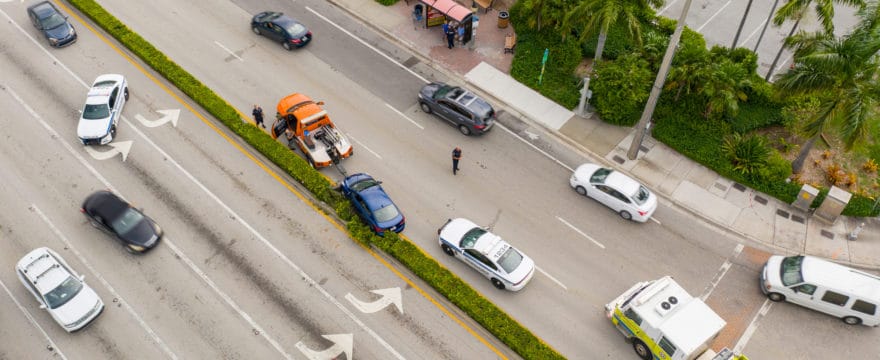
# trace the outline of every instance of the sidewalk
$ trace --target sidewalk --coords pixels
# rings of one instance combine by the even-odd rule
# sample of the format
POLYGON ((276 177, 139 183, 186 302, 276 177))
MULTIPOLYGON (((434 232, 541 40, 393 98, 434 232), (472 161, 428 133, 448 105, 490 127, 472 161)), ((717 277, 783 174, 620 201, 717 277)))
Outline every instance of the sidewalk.
MULTIPOLYGON (((448 50, 440 26, 429 28, 415 27, 410 16, 415 1, 401 1, 387 8, 372 0, 329 0, 400 45, 407 48, 447 75, 497 99, 497 105, 521 116, 520 120, 541 128, 570 145, 638 179, 667 201, 707 221, 741 236, 749 242, 777 254, 809 254, 864 268, 880 269, 880 221, 876 218, 853 218, 841 217, 833 224, 829 224, 776 199, 722 177, 649 137, 643 143, 638 159, 629 161, 626 155, 634 130, 606 124, 591 115, 583 118, 541 96, 508 76, 513 55, 503 53, 504 37, 513 32, 512 26, 502 29, 497 27, 498 9, 477 12, 480 19, 474 48, 460 47, 448 50), (846 238, 862 222, 866 223, 855 242, 846 238)), ((503 118, 498 121, 507 126, 503 118)))

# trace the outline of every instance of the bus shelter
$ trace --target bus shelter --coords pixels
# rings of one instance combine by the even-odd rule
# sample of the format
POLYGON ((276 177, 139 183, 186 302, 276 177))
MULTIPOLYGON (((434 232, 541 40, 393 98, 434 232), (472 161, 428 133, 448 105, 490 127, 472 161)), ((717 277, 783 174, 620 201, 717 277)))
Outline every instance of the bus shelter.
POLYGON ((420 0, 418 1, 426 6, 426 11, 424 19, 426 27, 441 25, 448 20, 456 22, 458 26, 463 26, 465 30, 462 41, 466 43, 470 41, 473 33, 472 24, 472 19, 473 13, 471 9, 460 4, 453 0, 420 0))

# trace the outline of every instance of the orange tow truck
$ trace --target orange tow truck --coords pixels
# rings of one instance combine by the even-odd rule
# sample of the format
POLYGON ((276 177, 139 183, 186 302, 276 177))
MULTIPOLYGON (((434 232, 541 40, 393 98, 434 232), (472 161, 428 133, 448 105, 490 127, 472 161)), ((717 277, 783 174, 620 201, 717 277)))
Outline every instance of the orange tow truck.
POLYGON ((337 129, 323 108, 323 101, 316 102, 307 96, 299 93, 294 93, 281 99, 277 106, 276 120, 272 127, 272 137, 276 139, 284 133, 288 141, 288 147, 292 150, 298 147, 303 153, 307 161, 315 168, 327 167, 338 163, 342 159, 350 157, 354 152, 351 144, 341 131, 337 129))

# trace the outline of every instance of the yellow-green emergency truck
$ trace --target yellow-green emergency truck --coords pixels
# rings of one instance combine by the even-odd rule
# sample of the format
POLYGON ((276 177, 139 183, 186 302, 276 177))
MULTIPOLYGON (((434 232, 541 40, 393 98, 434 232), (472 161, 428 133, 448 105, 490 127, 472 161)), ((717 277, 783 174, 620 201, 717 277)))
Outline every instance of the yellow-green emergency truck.
POLYGON ((725 348, 718 354, 708 347, 727 323, 701 300, 692 296, 670 277, 670 275, 657 280, 637 283, 610 303, 605 305, 606 315, 632 344, 635 351, 640 358, 646 360, 748 360, 745 356, 735 355, 725 348))

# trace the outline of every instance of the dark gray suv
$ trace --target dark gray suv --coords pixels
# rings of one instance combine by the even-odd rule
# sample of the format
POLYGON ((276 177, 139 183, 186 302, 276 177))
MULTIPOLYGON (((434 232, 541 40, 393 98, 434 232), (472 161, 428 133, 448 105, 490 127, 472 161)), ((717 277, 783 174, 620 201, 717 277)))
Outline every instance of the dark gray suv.
POLYGON ((433 113, 457 127, 462 134, 466 135, 486 133, 494 124, 495 112, 491 105, 475 94, 460 87, 452 86, 438 82, 433 82, 423 87, 420 91, 418 96, 421 109, 427 113, 433 113))

